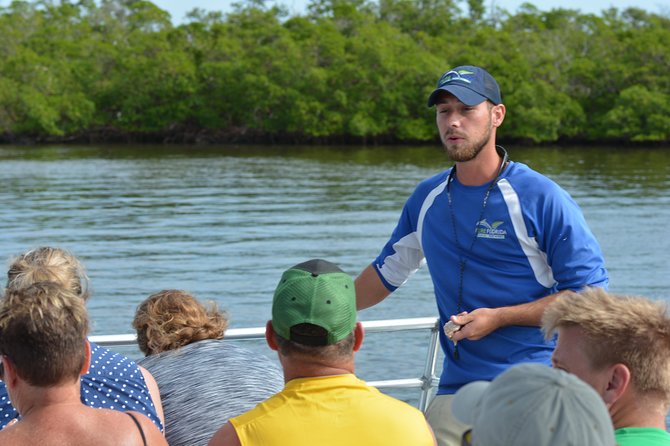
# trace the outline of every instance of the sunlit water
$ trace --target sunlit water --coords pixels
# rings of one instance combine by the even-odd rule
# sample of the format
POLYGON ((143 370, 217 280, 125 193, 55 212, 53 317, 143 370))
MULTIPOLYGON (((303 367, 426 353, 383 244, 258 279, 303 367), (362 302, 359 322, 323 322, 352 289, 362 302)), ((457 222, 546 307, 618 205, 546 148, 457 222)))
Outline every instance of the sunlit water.
MULTIPOLYGON (((95 334, 129 333, 136 305, 150 294, 164 288, 186 289, 203 299, 212 299, 229 312, 232 327, 263 326, 269 317, 272 292, 283 270, 297 263, 315 257, 332 260, 354 276, 375 257, 395 225, 400 209, 417 182, 450 165, 438 148, 209 147, 129 146, 61 147, 0 147, 1 204, 0 255, 7 258, 38 245, 64 246, 79 256, 88 268, 94 294, 88 304, 95 334)), ((581 206, 605 253, 612 291, 669 299, 670 151, 657 149, 522 149, 508 147, 512 159, 525 162, 562 184, 581 206)), ((428 334, 370 334, 357 358, 359 376, 368 380, 419 376, 422 372, 428 334)), ((420 271, 408 284, 379 305, 360 313, 361 320, 432 316, 437 314, 428 271, 420 271)), ((416 402, 417 390, 389 392, 411 402, 416 402)), ((273 353, 260 342, 250 346, 273 358, 273 353)))

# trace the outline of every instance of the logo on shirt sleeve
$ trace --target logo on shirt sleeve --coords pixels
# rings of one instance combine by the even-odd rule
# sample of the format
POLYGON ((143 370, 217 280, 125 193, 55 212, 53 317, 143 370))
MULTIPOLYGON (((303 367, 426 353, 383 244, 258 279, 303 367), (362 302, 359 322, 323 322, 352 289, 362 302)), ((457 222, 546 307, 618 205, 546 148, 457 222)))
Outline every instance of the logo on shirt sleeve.
POLYGON ((489 224, 486 219, 482 219, 477 223, 476 228, 476 234, 478 238, 499 239, 506 239, 507 232, 505 229, 499 228, 504 222, 502 221, 494 221, 493 223, 489 224))

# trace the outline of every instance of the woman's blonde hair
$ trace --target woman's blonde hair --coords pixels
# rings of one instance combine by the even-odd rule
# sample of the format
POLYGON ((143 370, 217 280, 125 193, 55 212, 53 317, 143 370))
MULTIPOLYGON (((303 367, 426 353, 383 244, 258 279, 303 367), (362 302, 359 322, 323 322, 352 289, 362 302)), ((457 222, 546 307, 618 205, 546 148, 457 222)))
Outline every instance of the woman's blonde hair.
POLYGON ((219 311, 216 303, 212 302, 204 305, 188 292, 180 290, 164 290, 150 296, 138 306, 133 322, 133 326, 137 333, 137 340, 140 350, 146 355, 156 354, 164 351, 176 349, 194 342, 209 339, 223 339, 228 323, 227 313, 219 311))
POLYGON ((38 247, 12 259, 7 274, 7 289, 16 290, 26 288, 35 283, 47 281, 56 283, 85 300, 89 298, 89 286, 88 277, 84 267, 74 255, 65 249, 52 247, 38 247))

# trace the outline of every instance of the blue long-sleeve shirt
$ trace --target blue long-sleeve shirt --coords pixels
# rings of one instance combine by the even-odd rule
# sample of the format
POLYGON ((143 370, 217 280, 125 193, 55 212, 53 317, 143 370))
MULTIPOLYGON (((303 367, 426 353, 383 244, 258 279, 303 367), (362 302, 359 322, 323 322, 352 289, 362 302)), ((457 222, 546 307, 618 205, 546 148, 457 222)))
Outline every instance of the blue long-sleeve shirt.
MULTIPOLYGON (((449 206, 447 189, 450 169, 421 182, 407 201, 393 234, 373 264, 385 286, 391 291, 402 285, 422 264, 427 263, 433 283, 439 314, 443 324, 456 312, 516 305, 532 302, 561 290, 577 291, 586 286, 607 286, 608 278, 601 250, 579 207, 565 190, 548 178, 534 171, 522 163, 510 162, 490 191, 485 208, 483 202, 490 185, 466 186, 459 183, 455 174, 449 186, 452 202, 449 206), (460 308, 458 291, 461 280, 460 262, 464 262, 460 308)), ((490 380, 513 364, 521 362, 543 362, 549 364, 555 342, 546 342, 539 327, 519 326, 505 326, 476 341, 463 340, 458 343, 459 359, 454 360, 454 344, 440 332, 441 345, 446 355, 438 394, 452 394, 464 384, 476 380, 490 380)))

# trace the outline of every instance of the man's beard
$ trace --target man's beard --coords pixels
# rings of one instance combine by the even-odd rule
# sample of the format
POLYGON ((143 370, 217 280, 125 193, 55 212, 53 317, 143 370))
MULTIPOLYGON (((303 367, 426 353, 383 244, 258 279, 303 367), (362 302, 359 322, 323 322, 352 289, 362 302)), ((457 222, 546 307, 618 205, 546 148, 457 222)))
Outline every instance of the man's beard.
POLYGON ((488 142, 490 138, 492 129, 491 118, 489 115, 489 122, 487 126, 487 130, 481 138, 469 144, 464 145, 459 148, 453 147, 450 149, 447 145, 447 139, 449 134, 443 135, 443 146, 450 159, 455 162, 465 162, 473 159, 481 152, 488 142))

